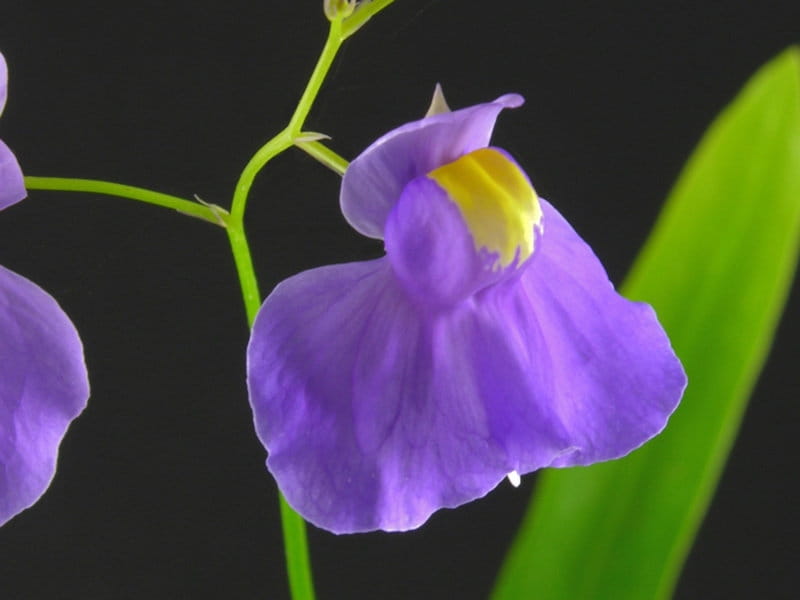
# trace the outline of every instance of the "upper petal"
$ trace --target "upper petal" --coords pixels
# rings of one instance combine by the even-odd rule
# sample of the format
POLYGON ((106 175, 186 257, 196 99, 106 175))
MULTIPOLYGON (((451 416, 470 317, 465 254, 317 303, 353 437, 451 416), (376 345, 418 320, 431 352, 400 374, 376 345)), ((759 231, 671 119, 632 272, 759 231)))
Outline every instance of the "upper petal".
POLYGON ((350 164, 343 178, 340 199, 342 211, 350 225, 365 236, 383 238, 384 225, 389 212, 407 183, 413 179, 476 149, 487 146, 499 112, 504 108, 513 108, 522 105, 523 98, 516 94, 507 94, 493 101, 446 113, 439 114, 406 124, 387 133, 371 145, 350 164))
POLYGON ((0 210, 5 208, 25 198, 27 194, 24 184, 24 178, 20 167, 14 155, 8 147, 0 139, 0 210))
POLYGON ((30 281, 0 266, 0 525, 37 501, 47 488, 54 474, 59 445, 70 423, 85 407, 89 393, 88 381, 81 342, 73 325, 52 297, 30 281))

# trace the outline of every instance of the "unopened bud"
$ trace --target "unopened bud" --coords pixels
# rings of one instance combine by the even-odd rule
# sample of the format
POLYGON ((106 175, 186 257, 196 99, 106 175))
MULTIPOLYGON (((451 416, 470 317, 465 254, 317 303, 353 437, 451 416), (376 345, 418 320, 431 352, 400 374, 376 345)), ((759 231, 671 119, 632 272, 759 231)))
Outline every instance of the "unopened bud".
POLYGON ((356 0, 323 0, 324 11, 327 18, 332 21, 338 18, 346 18, 352 14, 356 5, 356 0))

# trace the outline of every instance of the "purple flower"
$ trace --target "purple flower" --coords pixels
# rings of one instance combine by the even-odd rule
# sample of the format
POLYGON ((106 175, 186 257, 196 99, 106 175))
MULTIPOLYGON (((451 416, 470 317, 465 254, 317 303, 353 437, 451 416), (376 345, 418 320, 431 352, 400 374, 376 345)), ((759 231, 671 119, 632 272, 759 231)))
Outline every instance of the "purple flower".
POLYGON ((687 379, 651 307, 618 296, 595 255, 558 212, 535 193, 521 167, 503 150, 487 146, 498 113, 523 103, 519 95, 505 95, 492 102, 427 117, 388 132, 352 162, 343 179, 340 204, 349 223, 364 235, 384 239, 387 256, 373 261, 327 266, 303 272, 279 284, 263 305, 255 322, 248 351, 248 381, 257 434, 269 453, 267 464, 288 502, 310 522, 336 533, 416 528, 441 507, 455 507, 484 495, 503 480, 546 467, 580 466, 623 456, 660 432, 680 400, 687 379))
MULTIPOLYGON (((70 423, 84 408, 89 394, 88 381, 81 342, 73 325, 52 297, 32 282, 0 266, 0 526, 37 501, 47 488, 54 474, 59 445, 70 423)), ((26 197, 22 173, 13 153, 0 140, 0 210, 26 197)), ((7 92, 7 70, 4 57, 0 53, 0 115, 5 104, 7 92)))
MULTIPOLYGON (((8 147, 0 139, 0 210, 5 208, 25 198, 27 194, 25 188, 21 169, 14 155, 8 147)), ((7 96, 7 68, 4 56, 0 52, 0 116, 2 116, 7 96)))

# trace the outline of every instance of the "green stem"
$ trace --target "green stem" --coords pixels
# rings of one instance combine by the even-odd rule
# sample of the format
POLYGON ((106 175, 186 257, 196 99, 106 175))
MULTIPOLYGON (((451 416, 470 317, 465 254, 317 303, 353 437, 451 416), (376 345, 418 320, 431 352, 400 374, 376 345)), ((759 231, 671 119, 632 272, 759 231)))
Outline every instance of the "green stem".
MULTIPOLYGON (((295 600, 312 600, 315 598, 305 522, 288 504, 279 492, 280 513, 291 598, 295 600)), ((242 292, 248 323, 251 328, 261 304, 261 299, 246 235, 241 220, 232 221, 228 225, 227 231, 242 292)))
POLYGON ((304 91, 291 118, 287 128, 292 134, 293 139, 298 137, 301 131, 315 99, 338 51, 344 39, 342 32, 342 19, 334 19, 330 24, 328 35, 326 41, 304 91))
POLYGON ((231 208, 231 224, 243 222, 246 204, 250 189, 257 175, 264 166, 273 158, 293 145, 293 137, 286 128, 270 140, 256 152, 247 164, 239 177, 234 193, 231 208))
MULTIPOLYGON (((243 296, 248 322, 251 327, 260 306, 261 301, 243 221, 249 192, 258 173, 273 158, 294 144, 296 138, 301 137, 302 127, 343 39, 341 35, 341 18, 331 22, 328 37, 312 74, 288 126, 258 150, 244 168, 235 188, 227 231, 243 296)), ((288 504, 283 496, 279 495, 281 520, 284 539, 284 545, 291 596, 293 600, 313 600, 314 594, 305 522, 288 504)))
POLYGON ((226 229, 232 251, 243 298, 248 325, 251 329, 261 304, 261 298, 247 239, 244 230, 240 227, 230 226, 226 229))
POLYGON ((306 142, 295 142, 296 146, 339 175, 343 175, 349 165, 348 161, 323 144, 317 141, 308 141, 306 142))
POLYGON ((46 177, 25 176, 24 180, 26 189, 31 190, 45 190, 95 193, 131 199, 172 209, 217 225, 224 226, 228 216, 226 211, 220 207, 200 203, 158 192, 132 186, 102 181, 85 179, 46 177))
POLYGON ((291 596, 292 600, 313 600, 315 597, 305 521, 289 505, 281 493, 279 499, 281 521, 284 538, 284 548, 287 564, 293 566, 287 569, 291 596))
MULTIPOLYGON (((261 298, 248 241, 244 228, 244 212, 249 191, 258 172, 274 157, 292 145, 292 138, 285 129, 262 147, 247 164, 240 177, 234 192, 231 214, 227 224, 227 232, 241 289, 249 327, 251 329, 261 304, 261 298)), ((295 600, 314 600, 314 593, 307 539, 305 521, 289 507, 282 495, 279 495, 281 521, 291 598, 295 600)))
MULTIPOLYGON (((243 223, 247 199, 255 178, 263 167, 273 158, 293 145, 298 138, 302 138, 302 129, 308 114, 343 40, 341 32, 342 20, 337 18, 331 22, 326 41, 310 78, 287 127, 271 139, 254 154, 241 173, 235 188, 227 228, 250 326, 260 305, 260 297, 243 223)), ((333 164, 346 166, 346 161, 329 150, 326 154, 333 164)), ((300 147, 311 146, 312 150, 319 153, 319 148, 323 146, 317 142, 297 142, 300 147)))
MULTIPOLYGON (((341 44, 372 16, 394 0, 375 0, 361 6, 348 20, 345 26, 341 17, 332 20, 327 38, 313 71, 287 127, 276 135, 257 151, 244 168, 237 182, 232 202, 230 216, 226 221, 228 235, 244 300, 248 323, 251 328, 261 304, 261 298, 243 222, 248 196, 256 176, 271 159, 295 144, 328 167, 342 175, 347 166, 346 161, 317 141, 302 141, 303 126, 341 44)), ((281 520, 290 591, 292 600, 314 600, 314 593, 305 522, 288 504, 283 496, 279 494, 281 520)))
MULTIPOLYGON (((169 208, 226 227, 241 289, 248 323, 251 328, 261 304, 261 297, 243 222, 248 195, 258 173, 273 158, 294 144, 329 168, 342 175, 347 167, 347 161, 316 140, 302 140, 302 128, 342 42, 380 11, 394 0, 373 0, 364 3, 347 19, 335 18, 331 21, 328 36, 310 78, 287 127, 276 135, 257 151, 244 168, 237 182, 233 197, 230 214, 220 207, 194 202, 170 195, 131 186, 95 180, 39 177, 25 177, 26 189, 56 190, 97 193, 128 198, 169 208)), ((279 494, 280 511, 291 598, 295 600, 315 600, 305 522, 288 504, 283 496, 279 494)))

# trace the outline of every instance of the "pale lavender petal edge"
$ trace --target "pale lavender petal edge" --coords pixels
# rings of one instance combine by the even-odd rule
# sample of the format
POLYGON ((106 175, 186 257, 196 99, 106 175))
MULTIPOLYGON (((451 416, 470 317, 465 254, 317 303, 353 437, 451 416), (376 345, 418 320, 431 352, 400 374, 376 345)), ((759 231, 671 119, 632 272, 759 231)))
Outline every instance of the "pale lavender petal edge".
POLYGON ((89 386, 82 345, 74 326, 53 298, 32 282, 0 266, 0 525, 35 503, 47 489, 54 475, 59 446, 70 424, 85 408, 89 394, 89 386))
POLYGON ((4 142, 0 139, 0 211, 18 202, 26 197, 27 193, 24 182, 24 177, 19 164, 13 153, 4 142))

